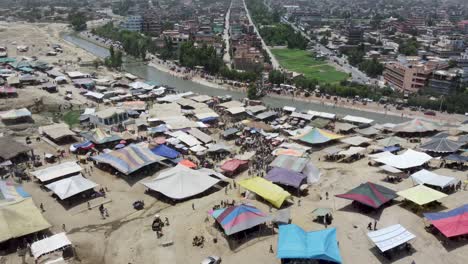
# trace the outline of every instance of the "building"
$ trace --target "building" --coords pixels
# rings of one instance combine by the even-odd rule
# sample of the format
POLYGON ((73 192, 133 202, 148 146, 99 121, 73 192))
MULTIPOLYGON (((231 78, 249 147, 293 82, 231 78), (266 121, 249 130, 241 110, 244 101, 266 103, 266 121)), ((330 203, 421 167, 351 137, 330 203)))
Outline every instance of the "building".
POLYGON ((143 16, 142 31, 146 34, 150 36, 159 36, 162 32, 163 28, 161 20, 161 18, 158 13, 156 9, 149 9, 149 10, 145 12, 143 16))
POLYGON ((399 90, 412 93, 426 87, 428 79, 435 70, 444 69, 448 67, 447 61, 436 58, 431 58, 427 61, 423 61, 418 57, 408 57, 404 58, 399 60, 401 61, 387 63, 383 74, 384 80, 391 86, 399 90))
POLYGON ((466 51, 461 55, 457 61, 458 67, 460 67, 462 70, 461 77, 463 82, 468 82, 468 49, 466 49, 466 51))
POLYGON ((233 60, 234 67, 239 70, 252 71, 259 67, 263 67, 264 57, 261 51, 257 48, 253 47, 243 44, 244 45, 235 46, 233 49, 234 53, 233 60))
POLYGON ((458 28, 462 33, 467 34, 468 34, 468 20, 462 20, 464 21, 460 21, 458 24, 458 28))
POLYGON ((142 16, 136 15, 134 16, 130 16, 126 17, 126 20, 119 26, 124 30, 126 30, 136 32, 141 32, 143 28, 143 20, 142 16))
POLYGON ((106 126, 119 125, 121 124, 129 118, 127 111, 125 109, 115 108, 117 107, 112 107, 101 111, 97 112, 90 116, 90 122, 96 125, 106 126))
POLYGON ((428 89, 435 93, 440 94, 446 95, 450 93, 458 88, 460 84, 460 75, 453 71, 437 70, 438 71, 434 71, 434 72, 429 80, 428 87, 428 89))
POLYGON ((348 40, 347 43, 347 44, 352 45, 356 45, 362 42, 363 40, 364 31, 361 27, 357 27, 351 26, 347 29, 346 35, 348 40))

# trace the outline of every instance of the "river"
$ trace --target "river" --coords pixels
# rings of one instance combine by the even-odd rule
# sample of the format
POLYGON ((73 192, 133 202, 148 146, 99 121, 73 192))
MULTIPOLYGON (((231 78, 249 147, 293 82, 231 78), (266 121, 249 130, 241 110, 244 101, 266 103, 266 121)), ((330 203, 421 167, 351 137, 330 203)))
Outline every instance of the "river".
MULTIPOLYGON (((241 99, 245 97, 244 93, 213 88, 190 81, 181 79, 144 64, 134 63, 124 64, 124 70, 141 78, 172 87, 176 88, 179 91, 191 91, 195 93, 204 94, 212 96, 221 96, 229 94, 236 99, 241 99)), ((391 115, 386 115, 379 113, 362 111, 358 110, 339 107, 334 107, 311 102, 307 102, 283 98, 278 98, 267 96, 262 98, 263 104, 273 107, 293 106, 302 111, 310 110, 333 113, 341 116, 348 115, 352 115, 359 116, 375 120, 378 123, 400 123, 409 120, 409 119, 391 115)), ((67 34, 62 37, 67 41, 86 50, 96 56, 102 58, 108 57, 109 53, 107 49, 93 43, 89 41, 73 35, 67 34)))

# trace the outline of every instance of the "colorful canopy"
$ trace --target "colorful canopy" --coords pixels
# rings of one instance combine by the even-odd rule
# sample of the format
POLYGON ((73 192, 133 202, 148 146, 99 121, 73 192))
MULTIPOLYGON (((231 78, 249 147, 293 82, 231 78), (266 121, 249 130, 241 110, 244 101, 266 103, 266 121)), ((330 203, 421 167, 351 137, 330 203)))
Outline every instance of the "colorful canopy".
POLYGON ((249 205, 241 204, 242 205, 233 206, 226 208, 215 210, 208 213, 222 226, 222 227, 226 235, 230 235, 253 227, 264 223, 269 220, 268 216, 257 208, 253 206, 249 205))
POLYGON ((226 172, 232 173, 236 171, 241 167, 249 163, 248 162, 248 161, 236 159, 232 159, 225 162, 221 167, 222 170, 226 172))
POLYGON ((462 206, 447 212, 431 213, 424 213, 424 216, 443 234, 447 237, 452 237, 457 236, 464 235, 468 234, 468 203, 462 206))
POLYGON ((159 145, 150 150, 154 153, 154 154, 171 159, 177 158, 180 154, 180 153, 173 149, 165 145, 159 145))
POLYGON ((304 134, 297 137, 295 138, 303 142, 310 144, 319 144, 328 142, 337 139, 343 138, 343 136, 324 130, 317 128, 315 128, 310 131, 304 134))
POLYGON ((426 121, 419 119, 414 119, 397 125, 392 129, 394 131, 393 132, 414 133, 422 133, 427 132, 434 131, 438 130, 439 126, 431 122, 426 121))
POLYGON ((281 259, 317 259, 339 263, 343 262, 342 261, 340 254, 336 236, 336 228, 331 228, 318 231, 313 231, 307 232, 298 226, 293 224, 287 225, 280 225, 279 230, 277 257, 281 259))
POLYGON ((266 179, 274 183, 276 183, 291 186, 297 188, 298 188, 305 182, 306 176, 300 173, 290 170, 287 169, 274 167, 274 168, 269 171, 265 178, 266 179))
POLYGON ((95 161, 108 164, 124 174, 128 175, 148 165, 164 160, 164 158, 160 156, 154 154, 147 148, 140 145, 131 144, 126 147, 118 150, 111 151, 111 152, 91 157, 95 161))
POLYGON ((434 138, 428 142, 424 144, 423 144, 419 147, 421 150, 439 153, 452 153, 457 151, 457 150, 463 145, 458 142, 453 141, 446 138, 434 138))
POLYGON ((397 192, 398 195, 419 205, 423 205, 440 199, 446 197, 447 195, 441 192, 435 190, 424 185, 419 185, 399 192, 397 192))
POLYGON ((392 190, 380 185, 369 182, 360 185, 344 194, 335 195, 336 197, 353 200, 363 204, 374 208, 378 208, 389 201, 397 197, 396 193, 392 190))
POLYGON ((245 179, 238 182, 238 184, 244 188, 257 194, 262 197, 273 205, 278 208, 283 204, 284 200, 291 196, 289 193, 280 187, 260 177, 255 177, 253 178, 245 179))
POLYGON ((272 167, 277 167, 286 169, 298 172, 302 172, 309 160, 310 159, 304 158, 303 158, 287 155, 278 155, 273 162, 269 164, 272 167))
POLYGON ((195 168, 197 167, 196 164, 189 160, 185 159, 181 160, 178 164, 179 164, 189 168, 195 168))

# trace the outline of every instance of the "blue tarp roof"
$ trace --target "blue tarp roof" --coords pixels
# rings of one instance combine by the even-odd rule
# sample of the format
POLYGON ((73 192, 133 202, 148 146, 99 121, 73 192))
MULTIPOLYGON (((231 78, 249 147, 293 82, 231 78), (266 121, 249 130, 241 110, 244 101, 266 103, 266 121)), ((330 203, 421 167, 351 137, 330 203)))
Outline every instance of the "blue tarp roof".
POLYGON ((279 231, 277 257, 281 259, 318 259, 340 263, 342 262, 336 238, 336 228, 331 228, 323 230, 307 232, 298 226, 293 224, 281 225, 279 231))
POLYGON ((382 149, 384 150, 381 151, 386 152, 384 151, 392 152, 399 151, 400 149, 400 147, 396 146, 388 146, 382 149))
POLYGON ((151 150, 152 152, 157 155, 165 157, 171 159, 177 158, 180 154, 180 153, 173 149, 165 145, 159 145, 152 149, 151 150))

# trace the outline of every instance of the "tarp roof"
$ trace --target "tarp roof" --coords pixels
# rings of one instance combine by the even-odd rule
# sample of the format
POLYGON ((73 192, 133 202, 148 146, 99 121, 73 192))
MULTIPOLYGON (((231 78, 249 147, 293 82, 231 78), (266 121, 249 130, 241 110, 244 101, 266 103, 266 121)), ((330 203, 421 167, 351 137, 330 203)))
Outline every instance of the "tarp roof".
POLYGON ((375 208, 378 208, 384 204, 397 197, 396 193, 392 190, 383 186, 369 182, 358 185, 359 186, 351 190, 344 194, 334 195, 337 197, 356 201, 368 206, 375 208))
POLYGON ((76 162, 77 161, 67 161, 69 162, 64 162, 60 164, 52 166, 42 169, 31 172, 31 174, 37 178, 42 182, 44 182, 52 180, 69 175, 75 174, 79 173, 82 169, 76 162))
POLYGON ((86 132, 82 132, 81 135, 86 139, 96 144, 103 144, 107 143, 121 140, 120 136, 116 134, 107 133, 106 131, 101 128, 97 128, 93 130, 86 132))
POLYGON ((399 192, 397 192, 398 195, 419 205, 423 205, 440 199, 446 197, 447 195, 441 192, 435 190, 424 185, 419 185, 399 192))
POLYGON ((325 127, 333 121, 331 121, 327 119, 321 118, 317 118, 313 120, 310 123, 311 126, 318 128, 323 128, 325 127))
POLYGON ((457 184, 458 180, 457 178, 439 175, 435 173, 423 169, 419 171, 412 174, 411 177, 417 184, 426 184, 436 186, 443 188, 450 185, 454 185, 457 184))
POLYGON ((378 248, 379 248, 382 253, 390 249, 394 248, 407 242, 415 238, 415 236, 399 224, 395 225, 389 226, 384 228, 380 228, 379 230, 367 233, 367 235, 378 248))
POLYGON ((163 157, 171 159, 177 158, 180 154, 179 152, 165 145, 161 144, 151 149, 151 151, 155 154, 160 156, 163 157))
POLYGON ((229 128, 230 129, 226 129, 224 132, 223 130, 223 136, 226 137, 237 133, 238 132, 240 131, 236 128, 229 128))
POLYGON ((289 193, 277 185, 274 184, 261 177, 255 177, 253 178, 245 179, 238 182, 238 184, 244 188, 257 194, 262 197, 273 205, 278 208, 283 204, 284 200, 291 196, 289 193))
POLYGON ((219 179, 212 177, 207 173, 192 169, 180 164, 175 167, 162 172, 153 180, 141 183, 148 188, 161 193, 168 197, 175 199, 184 199, 201 193, 219 182, 219 179))
POLYGON ((213 141, 213 138, 205 133, 196 128, 192 128, 186 132, 188 132, 190 134, 205 144, 213 141))
POLYGON ((310 121, 313 117, 313 115, 301 113, 299 112, 293 112, 290 116, 294 118, 297 118, 306 120, 310 121))
POLYGON ((350 147, 349 149, 340 151, 338 154, 341 155, 343 155, 347 157, 360 153, 362 153, 366 151, 366 149, 362 147, 350 147))
POLYGON ((310 110, 306 113, 315 117, 319 117, 327 119, 334 119, 336 118, 336 114, 329 113, 323 112, 319 112, 310 110))
POLYGON ((194 96, 189 99, 191 99, 197 102, 206 102, 212 99, 212 97, 207 95, 197 95, 199 96, 194 96))
POLYGON ((381 158, 376 159, 377 162, 383 163, 399 169, 406 169, 420 166, 432 159, 432 157, 424 153, 412 150, 413 149, 409 149, 402 154, 398 155, 389 156, 381 158))
POLYGON ((25 153, 31 150, 31 148, 16 141, 11 137, 7 136, 3 137, 0 137, 0 158, 7 160, 15 157, 20 154, 25 153))
POLYGON ((223 103, 222 103, 217 106, 227 108, 238 107, 243 107, 244 105, 244 104, 238 101, 234 100, 230 101, 227 102, 223 103))
POLYGON ((290 224, 288 225, 279 225, 279 231, 278 242, 277 257, 281 259, 319 259, 338 263, 342 263, 336 236, 336 228, 332 228, 316 231, 307 232, 295 224, 290 224))
POLYGON ((245 110, 254 114, 267 110, 267 108, 263 105, 257 105, 253 106, 248 106, 244 109, 247 109, 245 110))
POLYGON ((333 140, 342 138, 343 136, 324 130, 316 128, 315 128, 310 131, 295 138, 303 142, 310 144, 319 144, 328 142, 333 140))
POLYGON ((464 144, 450 140, 446 138, 435 138, 419 146, 419 149, 426 151, 428 151, 440 153, 450 153, 455 152, 464 144))
POLYGON ((20 201, 10 203, 0 206, 0 242, 3 242, 13 238, 17 238, 26 235, 34 233, 47 229, 51 226, 43 216, 38 208, 34 204, 32 198, 28 198, 20 201))
POLYGON ((406 140, 400 137, 395 136, 391 136, 377 141, 378 145, 385 147, 390 146, 398 145, 402 145, 402 144, 406 143, 406 140))
POLYGON ((39 132, 45 134, 51 138, 55 140, 58 140, 64 137, 76 135, 75 134, 74 132, 70 130, 68 125, 64 123, 56 123, 58 124, 47 125, 49 126, 44 126, 39 128, 39 132))
POLYGON ((290 170, 287 169, 274 167, 274 168, 269 171, 265 178, 266 179, 274 183, 276 183, 291 186, 296 188, 300 188, 301 184, 305 183, 306 176, 300 173, 290 170))
POLYGON ((424 213, 424 217, 430 221, 439 231, 447 237, 452 237, 457 236, 464 235, 468 234, 468 203, 462 206, 446 212, 428 213, 424 213))
POLYGON ((37 259, 41 256, 59 249, 72 244, 64 232, 62 232, 38 241, 32 243, 31 246, 31 252, 33 255, 35 259, 37 259))
POLYGON ((286 169, 290 170, 301 173, 310 159, 286 155, 278 155, 273 162, 269 164, 272 167, 277 167, 286 169))
POLYGON ((221 143, 212 144, 214 143, 206 145, 208 148, 207 152, 214 152, 225 151, 230 152, 232 150, 232 146, 231 146, 221 143))
POLYGON ((244 160, 232 159, 230 160, 225 161, 221 167, 221 170, 228 172, 234 172, 240 167, 248 163, 249 161, 244 160))
POLYGON ((277 112, 271 111, 268 111, 261 113, 256 116, 256 118, 260 120, 264 120, 275 116, 277 115, 277 112))
POLYGON ((395 168, 388 165, 383 165, 379 167, 381 169, 390 173, 401 173, 404 172, 400 170, 395 168))
POLYGON ((356 132, 363 135, 367 136, 371 136, 379 133, 379 131, 373 127, 366 127, 368 128, 361 129, 357 129, 356 132))
POLYGON ((392 158, 396 155, 388 151, 384 151, 382 152, 381 152, 373 154, 368 155, 369 157, 370 158, 375 160, 383 158, 392 158))
POLYGON ((46 187, 52 191, 62 200, 63 200, 87 190, 94 188, 99 185, 85 178, 81 175, 82 174, 63 179, 46 185, 46 187))
POLYGON ((355 136, 353 137, 346 138, 339 140, 342 142, 351 145, 355 146, 359 146, 363 144, 368 143, 372 141, 373 140, 365 137, 359 136, 355 136))
POLYGON ((169 117, 165 117, 160 119, 165 122, 167 126, 171 128, 172 129, 176 130, 180 129, 197 127, 198 125, 197 123, 191 120, 184 116, 173 116, 169 117))
POLYGON ((348 115, 347 114, 342 120, 353 123, 369 124, 373 122, 374 120, 366 118, 356 116, 348 115))
POLYGON ((0 118, 3 120, 12 120, 27 117, 31 117, 32 114, 31 113, 28 109, 24 108, 20 108, 22 109, 14 109, 10 110, 0 113, 0 118))
POLYGON ((439 126, 431 122, 419 119, 414 119, 397 125, 391 130, 394 132, 415 133, 422 133, 426 132, 435 131, 439 129, 439 126))
POLYGON ((358 126, 352 125, 354 124, 347 123, 335 122, 334 127, 334 131, 339 132, 346 132, 351 130, 357 127, 358 126))
POLYGON ((96 156, 92 156, 92 159, 98 162, 109 164, 117 170, 127 175, 155 162, 160 162, 166 158, 153 154, 149 148, 140 145, 134 144, 130 144, 124 148, 106 153, 96 156))
POLYGON ((233 115, 234 115, 238 114, 243 113, 245 112, 245 108, 243 107, 230 107, 232 108, 228 108, 226 111, 233 115))
POLYGON ((253 227, 264 223, 270 220, 267 214, 264 213, 254 206, 250 205, 241 204, 241 205, 232 206, 225 208, 215 210, 208 213, 220 224, 224 231, 226 235, 230 235, 253 227))
POLYGON ((170 135, 176 138, 186 144, 187 146, 192 147, 197 145, 201 145, 202 143, 199 141, 193 136, 186 133, 182 131, 178 131, 174 132, 170 135))

